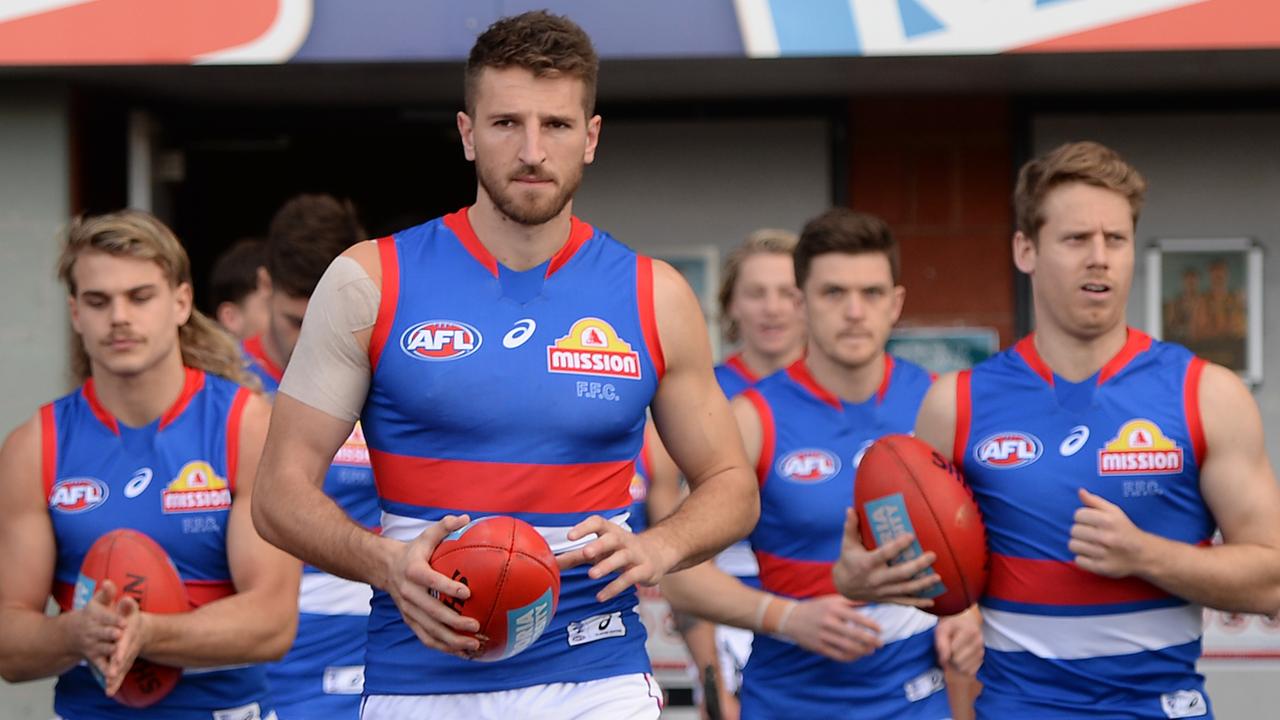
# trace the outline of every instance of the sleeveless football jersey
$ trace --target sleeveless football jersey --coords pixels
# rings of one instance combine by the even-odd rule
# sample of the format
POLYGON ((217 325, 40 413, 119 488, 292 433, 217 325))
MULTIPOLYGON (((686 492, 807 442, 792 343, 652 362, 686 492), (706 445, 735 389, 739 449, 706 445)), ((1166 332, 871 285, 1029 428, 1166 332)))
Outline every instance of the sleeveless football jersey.
MULTIPOLYGON (((383 534, 408 541, 447 514, 512 515, 537 527, 557 554, 587 543, 567 541, 568 529, 594 513, 622 523, 632 502, 630 487, 642 442, 646 411, 664 368, 653 309, 652 264, 609 236, 574 218, 568 242, 547 263, 520 273, 501 266, 476 237, 463 210, 377 241, 383 273, 381 303, 370 345, 373 376, 362 418, 381 505, 383 534)), ((520 654, 498 663, 469 662, 425 647, 406 626, 389 595, 374 591, 364 686, 367 694, 420 694, 494 691, 555 682, 578 682, 649 670, 644 633, 631 589, 603 604, 593 596, 615 576, 590 580, 585 565, 564 572, 558 610, 548 619, 548 606, 537 604, 511 612, 511 623, 547 626, 541 637, 520 654)))
MULTIPOLYGON (((363 668, 371 590, 368 585, 340 578, 304 563, 299 596, 299 626, 293 646, 283 659, 266 667, 280 720, 323 716, 329 718, 358 718, 363 682, 363 668)), ((367 527, 376 528, 380 519, 371 466, 361 427, 358 422, 326 473, 323 489, 353 520, 367 527)), ((243 342, 243 351, 249 361, 248 369, 260 379, 267 394, 274 396, 284 372, 266 355, 261 335, 243 342)))
POLYGON ((721 364, 714 368, 715 377, 726 397, 731 399, 752 386, 760 380, 745 363, 742 359, 741 354, 734 354, 729 357, 721 364))
MULTIPOLYGON (((181 396, 157 421, 137 429, 121 423, 98 402, 92 378, 80 389, 41 408, 42 446, 42 476, 57 546, 54 596, 64 611, 72 608, 75 594, 92 594, 89 586, 75 588, 83 558, 97 538, 116 528, 132 528, 149 536, 167 551, 186 587, 193 608, 234 593, 226 552, 227 522, 235 491, 239 430, 243 407, 252 392, 226 379, 188 367, 181 396)), ((265 673, 261 666, 186 670, 176 688, 157 704, 143 710, 129 708, 106 696, 86 665, 82 664, 61 675, 55 688, 54 709, 64 718, 168 718, 208 720, 217 710, 233 712, 226 717, 260 717, 271 712, 265 673)))
MULTIPOLYGON (((731 545, 715 557, 714 562, 719 569, 737 577, 745 583, 754 587, 759 587, 758 578, 759 569, 748 541, 742 540, 731 545)), ((716 379, 726 397, 731 400, 760 380, 743 362, 740 354, 734 354, 714 369, 716 379)))
MULTIPOLYGON (((884 434, 910 432, 931 379, 926 370, 886 354, 885 377, 876 395, 862 403, 847 403, 816 383, 802 359, 743 393, 756 407, 762 422, 763 440, 757 472, 761 482, 761 518, 749 538, 759 562, 762 589, 782 596, 801 599, 837 593, 830 573, 839 555, 846 509, 852 505, 855 471, 862 454, 873 441, 884 434)), ((935 616, 905 606, 885 604, 858 608, 881 626, 882 649, 851 663, 835 662, 770 635, 757 634, 743 675, 742 718, 848 717, 939 720, 951 716, 934 647, 935 616)))
POLYGON ((1067 545, 1081 487, 1120 506, 1139 528, 1174 540, 1196 544, 1209 542, 1216 526, 1199 492, 1199 465, 1205 449, 1196 393, 1204 363, 1180 346, 1159 342, 1131 328, 1124 349, 1093 377, 1075 384, 1054 375, 1036 351, 1032 336, 957 377, 956 465, 963 470, 983 514, 992 555, 988 590, 982 601, 987 652, 980 676, 985 687, 976 704, 979 717, 1109 717, 1142 718, 1208 717, 1211 712, 1195 663, 1200 654, 1202 609, 1136 578, 1109 579, 1078 568, 1067 545))

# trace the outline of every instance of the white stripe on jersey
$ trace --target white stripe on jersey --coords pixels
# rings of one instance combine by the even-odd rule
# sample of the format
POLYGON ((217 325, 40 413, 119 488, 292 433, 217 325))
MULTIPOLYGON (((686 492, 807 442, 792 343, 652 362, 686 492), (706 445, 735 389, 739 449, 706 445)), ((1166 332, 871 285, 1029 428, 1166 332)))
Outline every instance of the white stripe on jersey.
POLYGON ((1202 635, 1203 611, 1199 605, 1188 604, 1183 606, 1106 615, 1060 617, 1010 612, 983 607, 984 639, 987 647, 994 650, 1013 652, 1025 651, 1042 658, 1071 660, 1120 655, 1161 649, 1194 641, 1202 635))
POLYGON ((859 612, 867 616, 879 625, 881 629, 880 638, 883 643, 889 643, 909 638, 933 628, 937 623, 936 616, 908 606, 893 604, 872 604, 854 608, 859 612))
MULTIPOLYGON (((382 535, 394 539, 406 542, 412 541, 428 528, 434 526, 437 521, 429 521, 397 515, 383 511, 381 518, 382 535)), ((591 534, 572 542, 566 537, 573 526, 534 526, 549 544, 553 553, 559 555, 585 546, 596 538, 596 534, 591 534)), ((623 512, 608 520, 626 529, 631 530, 628 524, 629 512, 623 512)))
POLYGON ((738 541, 718 554, 714 560, 716 566, 725 573, 739 577, 752 577, 760 575, 757 561, 748 542, 744 541, 738 541))
POLYGON ((326 573, 304 573, 301 582, 299 598, 299 612, 323 615, 340 615, 369 616, 372 591, 369 585, 345 579, 326 573))

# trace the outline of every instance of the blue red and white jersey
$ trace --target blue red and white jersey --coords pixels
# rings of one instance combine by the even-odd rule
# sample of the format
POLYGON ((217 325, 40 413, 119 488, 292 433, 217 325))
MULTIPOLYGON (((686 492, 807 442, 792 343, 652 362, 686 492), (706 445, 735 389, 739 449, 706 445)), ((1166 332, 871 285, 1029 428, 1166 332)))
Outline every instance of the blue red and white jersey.
MULTIPOLYGON (((738 578, 748 584, 758 588, 758 567, 749 542, 743 540, 734 543, 716 556, 714 562, 719 569, 738 578)), ((740 354, 735 354, 726 359, 724 363, 714 368, 715 377, 726 397, 731 400, 739 394, 757 383, 759 379, 743 361, 740 354)))
POLYGON ((1202 609, 1137 578, 1109 579, 1078 568, 1067 545, 1081 487, 1120 506, 1138 527, 1167 538, 1194 544, 1209 543, 1216 526, 1199 492, 1199 467, 1205 451, 1196 393, 1204 362, 1180 346, 1156 341, 1131 328, 1124 348, 1093 377, 1075 384, 1055 375, 1036 352, 1033 336, 957 377, 956 465, 962 469, 983 514, 992 555, 988 589, 982 601, 987 651, 981 674, 984 690, 976 705, 980 717, 1102 717, 1153 718, 1207 716, 1211 711, 1195 666, 1201 647, 1202 609))
MULTIPOLYGON (((886 355, 884 379, 876 394, 861 404, 845 402, 815 382, 803 360, 761 381, 742 395, 754 404, 762 423, 762 446, 757 472, 761 482, 761 518, 749 538, 759 562, 761 588, 777 595, 800 599, 836 594, 831 569, 839 555, 846 509, 852 505, 856 468, 864 451, 881 435, 912 431, 919 406, 932 380, 928 372, 908 362, 886 355)), ((935 617, 907 606, 885 604, 858 608, 882 627, 883 648, 850 664, 833 661, 774 637, 757 633, 743 679, 742 712, 744 718, 833 717, 942 719, 951 715, 933 645, 935 617)))
POLYGON ((650 444, 647 440, 643 443, 641 451, 636 460, 635 471, 630 484, 630 494, 632 501, 630 508, 630 515, 627 522, 633 532, 638 533, 648 529, 649 525, 647 511, 647 496, 652 477, 652 468, 650 444))
MULTIPOLYGON (((567 243, 545 264, 519 273, 500 265, 476 237, 463 210, 377 241, 383 276, 380 308, 370 344, 373 376, 362 418, 381 504, 383 534, 406 542, 448 514, 511 515, 536 526, 557 554, 586 543, 567 541, 568 529, 594 513, 622 523, 632 503, 631 486, 649 404, 664 368, 653 308, 652 263, 605 234, 574 218, 567 243)), ((495 691, 546 683, 578 682, 650 670, 635 594, 630 590, 603 604, 593 597, 614 575, 591 581, 581 565, 563 573, 559 607, 541 638, 515 657, 496 663, 472 663, 424 647, 407 627, 388 594, 374 591, 366 669, 366 694, 421 694, 495 691)))
POLYGON ((740 353, 729 356, 722 364, 714 368, 715 379, 728 399, 732 399, 742 392, 756 384, 761 379, 745 364, 740 353))
MULTIPOLYGON (((188 368, 180 397, 158 420, 142 428, 131 428, 118 421, 99 403, 92 378, 80 389, 41 408, 42 476, 57 547, 53 595, 63 610, 71 609, 82 560, 93 543, 107 531, 129 527, 145 534, 167 551, 186 587, 193 608, 234 593, 226 549, 227 524, 235 492, 239 431, 242 413, 251 391, 219 376, 188 368)), ((58 715, 68 718, 210 718, 213 712, 255 705, 263 717, 270 711, 265 672, 260 666, 185 671, 174 692, 146 710, 131 709, 106 696, 86 665, 80 665, 64 673, 56 684, 54 706, 58 715)))
MULTIPOLYGON (((370 586, 335 576, 304 563, 299 596, 299 626, 293 646, 283 659, 266 667, 280 720, 311 717, 358 717, 363 681, 363 667, 371 592, 370 586)), ((368 453, 361 426, 358 422, 326 472, 323 490, 358 523, 376 529, 380 515, 368 453)), ((267 394, 275 395, 284 371, 271 361, 263 347, 261 335, 245 340, 242 350, 249 361, 248 369, 260 379, 267 394)))

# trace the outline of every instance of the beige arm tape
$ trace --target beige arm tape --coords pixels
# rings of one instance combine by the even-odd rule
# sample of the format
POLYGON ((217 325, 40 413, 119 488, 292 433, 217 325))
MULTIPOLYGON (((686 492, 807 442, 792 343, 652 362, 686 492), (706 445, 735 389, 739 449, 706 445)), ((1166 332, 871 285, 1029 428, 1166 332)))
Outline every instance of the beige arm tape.
POLYGON ((375 325, 381 291, 358 262, 348 257, 337 257, 325 272, 309 301, 300 335, 279 388, 280 392, 337 418, 353 422, 359 418, 370 384, 371 366, 367 350, 354 335, 375 325))

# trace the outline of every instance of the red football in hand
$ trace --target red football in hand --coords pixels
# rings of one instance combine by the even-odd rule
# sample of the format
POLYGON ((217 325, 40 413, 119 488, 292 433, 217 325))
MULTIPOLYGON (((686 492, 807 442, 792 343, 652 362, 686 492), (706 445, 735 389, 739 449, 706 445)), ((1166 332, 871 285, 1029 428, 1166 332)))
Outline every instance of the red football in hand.
POLYGON ((463 615, 477 620, 481 626, 476 635, 482 645, 472 659, 483 661, 503 660, 524 651, 536 641, 546 629, 557 607, 560 585, 559 568, 550 547, 537 530, 524 521, 504 516, 493 516, 476 520, 449 535, 437 546, 429 561, 434 570, 468 586, 471 594, 466 601, 443 597, 443 601, 463 615))
POLYGON ((984 525, 972 494, 957 469, 928 444, 908 435, 888 435, 875 442, 864 454, 856 474, 854 500, 863 544, 871 550, 903 534, 914 533, 916 540, 893 563, 906 562, 930 550, 937 555, 931 569, 942 581, 918 595, 934 599, 934 605, 925 610, 943 616, 962 612, 978 600, 986 586, 988 557, 984 525))
MULTIPOLYGON (((110 579, 117 589, 118 597, 129 596, 135 599, 143 612, 164 614, 190 611, 190 607, 184 584, 166 551, 147 535, 130 529, 117 529, 102 536, 93 544, 84 558, 75 588, 74 609, 82 608, 89 602, 103 581, 110 579)), ((182 669, 136 658, 113 699, 132 708, 145 708, 161 700, 177 686, 182 669)))

